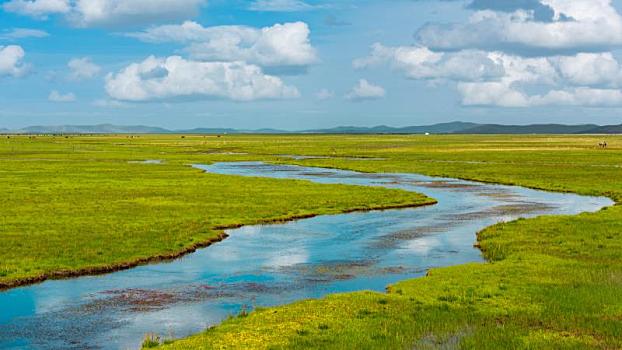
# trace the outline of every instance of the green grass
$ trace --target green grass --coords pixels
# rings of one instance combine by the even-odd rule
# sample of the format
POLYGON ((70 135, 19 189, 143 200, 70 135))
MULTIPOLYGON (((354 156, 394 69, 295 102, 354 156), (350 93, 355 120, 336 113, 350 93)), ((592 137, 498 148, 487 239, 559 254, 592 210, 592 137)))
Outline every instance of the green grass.
MULTIPOLYGON (((164 349, 279 348, 391 349, 396 348, 439 349, 463 348, 468 349, 583 349, 587 348, 614 349, 622 347, 622 207, 616 206, 597 213, 568 217, 562 216, 538 218, 493 226, 479 234, 479 240, 488 262, 432 270, 427 277, 391 285, 387 294, 366 292, 335 295, 319 300, 308 300, 285 306, 259 310, 245 317, 233 318, 203 333, 168 345, 164 349)), ((609 196, 618 201, 622 199, 622 137, 610 137, 607 141, 614 146, 605 151, 595 147, 600 137, 468 136, 452 136, 442 137, 380 136, 326 137, 283 137, 272 143, 261 137, 240 138, 239 151, 267 154, 306 154, 387 158, 383 161, 373 160, 322 159, 299 161, 294 163, 367 171, 411 172, 514 184, 550 190, 609 196)))
POLYGON ((549 349, 620 348, 622 327, 622 271, 619 260, 621 236, 606 240, 610 242, 595 255, 598 242, 589 243, 581 249, 582 257, 559 249, 552 254, 543 235, 551 235, 551 228, 562 224, 570 228, 564 232, 564 241, 571 245, 587 240, 583 234, 600 226, 594 222, 605 218, 611 232, 621 232, 620 211, 610 209, 601 214, 584 215, 574 218, 542 218, 495 226, 481 235, 484 248, 495 247, 495 251, 507 254, 505 258, 492 258, 489 264, 473 264, 433 270, 426 278, 401 282, 391 287, 388 294, 364 292, 330 296, 324 299, 305 301, 282 307, 259 310, 244 318, 235 318, 202 334, 172 344, 164 349, 277 348, 392 349, 407 348, 428 349, 464 348, 469 349, 503 349, 516 348, 549 349), (515 242, 509 242, 502 237, 512 236, 515 242), (523 241, 530 243, 522 248, 523 241))
MULTIPOLYGON (((75 268, 77 261, 91 267, 95 258, 103 265, 178 250, 183 245, 211 237, 213 225, 267 220, 294 214, 333 212, 376 204, 417 202, 425 199, 400 192, 374 191, 361 188, 327 186, 269 180, 247 179, 201 174, 183 164, 214 161, 263 160, 376 172, 411 172, 520 185, 548 190, 607 196, 622 202, 622 137, 607 137, 610 148, 603 151, 596 146, 603 137, 575 136, 227 136, 222 138, 197 136, 85 137, 66 138, 9 139, 0 148, 0 188, 4 193, 0 254, 4 268, 38 268, 43 262, 54 263, 47 268, 58 268, 58 259, 45 251, 66 254, 68 267, 75 268), (281 154, 330 155, 338 158, 297 161, 275 156, 281 154), (127 164, 127 160, 164 159, 165 165, 127 164), (49 244, 28 237, 54 237, 55 246, 49 244), (112 245, 114 253, 85 254, 112 245), (342 157, 377 157, 385 160, 355 160, 342 157), (23 229, 4 230, 11 220, 23 229), (83 229, 87 223, 98 225, 98 230, 83 229), (5 256, 15 256, 10 264, 5 263, 5 256), (17 244, 32 244, 28 250, 17 244)), ((595 213, 569 217, 545 217, 497 225, 480 232, 479 240, 488 262, 432 270, 427 277, 396 283, 385 293, 362 292, 336 295, 274 308, 261 309, 241 317, 235 317, 203 333, 165 345, 164 349, 262 348, 409 349, 551 349, 622 349, 622 205, 595 213)))
POLYGON ((429 198, 408 192, 348 186, 324 186, 308 182, 236 177, 208 174, 185 165, 190 162, 210 162, 210 157, 189 155, 182 159, 169 158, 166 164, 158 165, 135 164, 127 161, 161 156, 161 150, 168 150, 174 143, 170 140, 162 140, 165 144, 144 146, 139 156, 133 146, 115 144, 116 139, 62 139, 40 138, 33 140, 24 137, 10 139, 0 147, 0 260, 0 286, 12 286, 45 278, 112 270, 163 257, 172 257, 219 238, 222 227, 276 221, 318 214, 331 214, 343 211, 426 204, 432 202, 429 198))

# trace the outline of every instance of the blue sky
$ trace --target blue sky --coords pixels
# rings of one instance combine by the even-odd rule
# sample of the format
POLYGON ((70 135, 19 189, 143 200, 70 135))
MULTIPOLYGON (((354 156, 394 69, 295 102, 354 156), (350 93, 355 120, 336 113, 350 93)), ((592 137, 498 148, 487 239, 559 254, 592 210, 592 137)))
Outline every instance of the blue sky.
POLYGON ((302 129, 343 125, 417 125, 457 120, 492 123, 519 124, 548 122, 622 124, 622 21, 620 0, 415 0, 403 1, 201 0, 8 0, 0 4, 0 128, 17 128, 29 125, 86 124, 106 123, 155 125, 172 128, 213 127, 302 129))

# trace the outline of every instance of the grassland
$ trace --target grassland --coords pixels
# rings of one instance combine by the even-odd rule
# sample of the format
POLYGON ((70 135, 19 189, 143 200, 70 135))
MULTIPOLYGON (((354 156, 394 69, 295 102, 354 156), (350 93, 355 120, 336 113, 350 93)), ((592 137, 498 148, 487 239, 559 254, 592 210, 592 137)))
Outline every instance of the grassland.
MULTIPOLYGON (((304 301, 283 307, 265 309, 236 318, 196 336, 167 345, 164 349, 279 348, 391 349, 398 348, 437 349, 463 348, 468 349, 586 349, 622 349, 622 207, 616 206, 597 213, 570 217, 562 216, 538 218, 497 225, 480 233, 478 239, 488 262, 433 270, 425 278, 401 282, 388 288, 388 294, 365 292, 330 296, 324 299, 304 301)), ((297 162, 302 164, 350 169, 362 171, 411 172, 520 185, 556 191, 568 191, 591 195, 606 195, 618 201, 622 200, 622 137, 609 137, 610 150, 600 150, 596 146, 601 137, 517 136, 412 137, 406 136, 366 137, 279 138, 277 143, 265 138, 242 138, 238 150, 255 154, 295 154, 371 157, 385 160, 316 159, 297 162)))
POLYGON ((186 164, 217 160, 219 156, 209 157, 203 153, 211 148, 192 141, 178 142, 181 138, 153 139, 140 144, 124 136, 115 138, 44 138, 10 137, 0 142, 0 289, 48 279, 107 272, 161 259, 173 258, 223 238, 222 228, 349 211, 431 204, 431 199, 407 192, 347 186, 323 186, 307 182, 233 177, 206 174, 186 164), (165 159, 164 164, 142 164, 138 161, 152 158, 165 159), (191 151, 187 145, 195 145, 191 151))
MULTIPOLYGON (((376 172, 410 172, 520 185, 542 189, 608 196, 622 202, 622 137, 607 137, 610 148, 604 151, 596 146, 604 137, 580 136, 266 136, 186 137, 176 136, 40 138, 9 139, 0 149, 0 189, 3 193, 0 254, 6 279, 32 274, 43 261, 48 269, 101 265, 177 251, 211 237, 218 225, 256 222, 299 214, 332 212, 375 205, 418 203, 427 200, 400 192, 370 191, 362 188, 330 187, 300 183, 290 187, 274 180, 232 178, 201 174, 183 164, 214 161, 263 160, 376 172), (288 154, 327 155, 335 158, 297 161, 280 156, 288 154), (164 165, 128 164, 128 160, 163 159, 164 165), (64 263, 46 251, 52 249, 67 256, 64 263), (26 239, 54 237, 52 248, 42 241, 26 239), (84 232, 84 227, 94 223, 98 228, 84 232), (346 157, 368 157, 364 161, 346 157)), ((545 217, 497 225, 480 233, 478 239, 488 262, 432 270, 427 277, 391 285, 386 293, 363 292, 337 295, 254 312, 230 320, 203 333, 168 345, 164 349, 261 348, 464 349, 551 349, 622 349, 622 205, 595 213, 569 217, 545 217)))

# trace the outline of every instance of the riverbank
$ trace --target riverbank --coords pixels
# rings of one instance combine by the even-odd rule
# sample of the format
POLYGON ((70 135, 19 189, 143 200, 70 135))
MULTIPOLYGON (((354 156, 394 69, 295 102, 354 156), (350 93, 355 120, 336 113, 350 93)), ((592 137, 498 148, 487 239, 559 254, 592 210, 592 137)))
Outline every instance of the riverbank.
POLYGON ((620 269, 615 255, 620 252, 619 234, 597 238, 594 244, 585 245, 583 235, 587 229, 599 228, 596 223, 606 220, 611 228, 621 226, 616 222, 621 213, 617 207, 597 214, 581 215, 572 219, 559 217, 528 220, 494 226, 480 233, 479 241, 489 263, 430 270, 426 278, 405 281, 389 287, 387 294, 364 292, 329 296, 325 299, 305 301, 282 307, 264 309, 232 319, 202 334, 167 345, 164 349, 254 348, 401 348, 414 345, 423 349, 457 345, 475 349, 526 348, 584 348, 604 349, 620 347, 620 269), (552 231, 561 225, 567 229, 573 225, 578 227, 564 237, 563 244, 552 231), (575 254, 551 252, 561 245, 567 253, 577 249, 575 254), (549 235, 547 240, 542 239, 542 235, 549 235))
MULTIPOLYGON (((0 279, 19 278, 49 270, 122 261, 170 252, 215 236, 205 228, 292 213, 307 214, 310 206, 333 211, 345 204, 398 200, 393 192, 361 193, 361 189, 305 184, 283 187, 283 181, 214 176, 189 169, 182 165, 223 161, 277 161, 371 172, 401 172, 460 178, 614 198, 619 203, 622 199, 620 175, 622 137, 607 137, 609 150, 597 149, 602 136, 308 136, 212 136, 160 136, 100 136, 57 138, 14 137, 0 145, 2 212, 0 279), (344 158, 295 160, 281 158, 277 154, 327 155, 344 158), (147 159, 162 159, 164 164, 128 164, 147 159), (364 157, 384 160, 350 160, 346 157, 364 157)), ((432 270, 428 277, 391 286, 390 293, 356 293, 303 302, 276 309, 260 310, 172 346, 195 348, 227 347, 322 348, 420 348, 457 347, 478 349, 519 348, 620 348, 622 309, 622 261, 622 206, 616 206, 598 213, 569 217, 542 218, 495 226, 480 234, 480 244, 491 263, 432 270)))
POLYGON ((245 226, 264 225, 288 222, 316 217, 320 215, 332 215, 371 211, 382 211, 387 210, 413 208, 436 204, 438 202, 428 197, 425 202, 382 205, 373 205, 363 208, 349 208, 336 212, 328 214, 308 214, 271 219, 262 220, 249 224, 234 224, 214 227, 211 230, 218 233, 216 237, 203 242, 195 243, 188 247, 176 252, 168 254, 154 256, 108 266, 104 266, 85 268, 75 270, 53 271, 45 275, 30 277, 19 280, 15 280, 6 282, 0 282, 0 291, 40 283, 49 280, 56 280, 74 278, 85 276, 95 276, 130 269, 138 266, 175 260, 192 253, 222 241, 229 237, 224 231, 226 230, 240 228, 245 226))
MULTIPOLYGON (((622 207, 618 205, 596 213, 573 216, 544 217, 496 225, 479 233, 478 241, 488 262, 431 270, 425 278, 401 282, 389 287, 386 294, 366 292, 335 295, 319 300, 309 300, 282 307, 264 309, 232 319, 199 335, 167 345, 165 349, 262 348, 411 348, 432 349, 441 348, 494 349, 506 348, 607 349, 622 347, 622 260, 622 207)), ((563 137, 469 137, 436 139, 434 150, 424 150, 425 145, 415 144, 415 140, 429 145, 431 141, 414 138, 397 143, 393 137, 383 140, 394 148, 359 152, 349 149, 343 153, 390 158, 391 153, 399 153, 389 162, 359 163, 335 160, 306 160, 297 164, 360 170, 419 173, 517 185, 554 191, 608 196, 618 201, 622 198, 622 186, 616 166, 621 158, 620 149, 612 139, 613 149, 601 153, 593 147, 589 138, 563 137), (417 162, 426 159, 469 160, 474 164, 417 162)))
POLYGON ((14 137, 0 145, 0 207, 1 211, 0 246, 0 287, 4 289, 43 281, 49 278, 65 278, 111 272, 147 263, 173 259, 222 239, 222 228, 280 221, 317 215, 334 214, 357 210, 367 210, 413 206, 433 203, 431 199, 404 191, 346 186, 325 186, 304 182, 284 182, 268 179, 247 179, 206 174, 184 165, 197 160, 210 161, 203 155, 175 160, 181 154, 174 150, 163 164, 138 164, 129 162, 137 158, 157 159, 168 145, 175 146, 175 142, 146 146, 143 158, 132 144, 120 145, 121 138, 108 138, 103 142, 97 138, 71 139, 14 137))

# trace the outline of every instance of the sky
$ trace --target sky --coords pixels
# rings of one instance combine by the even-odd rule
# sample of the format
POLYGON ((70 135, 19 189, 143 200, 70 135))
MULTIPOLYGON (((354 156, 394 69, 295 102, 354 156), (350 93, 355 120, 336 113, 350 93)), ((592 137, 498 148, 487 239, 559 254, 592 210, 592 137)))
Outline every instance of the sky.
POLYGON ((340 126, 410 126, 455 121, 509 124, 554 123, 622 124, 622 0, 282 0, 0 0, 0 128, 15 129, 32 125, 94 124, 147 125, 178 129, 198 127, 271 128, 294 130, 340 126))

